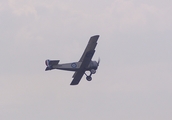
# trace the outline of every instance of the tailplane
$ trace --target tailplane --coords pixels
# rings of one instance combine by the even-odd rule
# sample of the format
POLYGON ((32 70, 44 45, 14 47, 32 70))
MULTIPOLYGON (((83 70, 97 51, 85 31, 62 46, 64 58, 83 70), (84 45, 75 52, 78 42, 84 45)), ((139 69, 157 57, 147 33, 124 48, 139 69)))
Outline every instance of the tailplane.
POLYGON ((45 63, 47 67, 46 67, 45 71, 50 70, 52 70, 54 65, 58 65, 58 64, 60 60, 46 60, 45 63))

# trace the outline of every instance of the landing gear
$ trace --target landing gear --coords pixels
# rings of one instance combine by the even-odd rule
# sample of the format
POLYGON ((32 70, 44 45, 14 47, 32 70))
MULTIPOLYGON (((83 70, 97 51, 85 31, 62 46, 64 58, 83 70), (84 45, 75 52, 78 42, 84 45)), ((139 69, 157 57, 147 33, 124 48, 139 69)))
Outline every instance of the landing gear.
POLYGON ((86 78, 89 82, 90 81, 92 80, 92 79, 91 75, 96 73, 96 70, 92 69, 91 71, 90 69, 90 75, 87 75, 85 72, 86 78))
POLYGON ((87 76, 86 78, 89 82, 90 80, 91 82, 92 78, 91 76, 87 76))

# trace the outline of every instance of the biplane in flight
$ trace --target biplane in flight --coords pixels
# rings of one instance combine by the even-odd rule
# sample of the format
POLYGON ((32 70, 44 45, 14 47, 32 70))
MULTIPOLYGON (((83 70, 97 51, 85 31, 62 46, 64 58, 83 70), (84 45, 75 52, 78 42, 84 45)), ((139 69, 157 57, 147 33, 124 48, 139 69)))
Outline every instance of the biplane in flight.
POLYGON ((92 61, 92 58, 95 52, 95 50, 99 36, 100 35, 94 35, 96 36, 92 36, 89 41, 87 45, 83 54, 78 62, 67 63, 63 64, 59 64, 59 61, 61 60, 47 60, 45 61, 46 65, 47 66, 45 70, 48 71, 48 70, 57 69, 62 70, 73 71, 75 72, 73 76, 73 79, 70 85, 77 85, 80 81, 84 74, 86 75, 86 79, 89 81, 93 80, 92 79, 92 74, 95 74, 100 62, 100 58, 98 61, 92 61), (90 71, 90 74, 88 75, 87 76, 86 71, 90 71))

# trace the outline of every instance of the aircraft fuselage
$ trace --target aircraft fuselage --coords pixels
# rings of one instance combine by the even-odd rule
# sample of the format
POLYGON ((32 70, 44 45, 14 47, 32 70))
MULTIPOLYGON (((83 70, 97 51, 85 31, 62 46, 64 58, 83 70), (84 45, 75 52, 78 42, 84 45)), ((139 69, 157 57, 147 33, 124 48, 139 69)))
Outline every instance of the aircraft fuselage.
MULTIPOLYGON (((69 63, 61 64, 53 65, 52 69, 56 69, 70 71, 76 71, 80 69, 82 62, 72 62, 74 63, 69 63)), ((85 69, 85 70, 89 70, 93 69, 96 70, 98 66, 98 63, 95 61, 91 61, 88 67, 86 68, 85 69)))

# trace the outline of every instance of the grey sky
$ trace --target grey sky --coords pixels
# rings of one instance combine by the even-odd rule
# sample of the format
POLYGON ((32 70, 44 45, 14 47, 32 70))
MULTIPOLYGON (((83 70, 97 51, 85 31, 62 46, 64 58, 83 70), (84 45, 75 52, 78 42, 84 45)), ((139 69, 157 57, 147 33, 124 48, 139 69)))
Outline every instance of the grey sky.
POLYGON ((172 1, 168 0, 154 0, 150 1, 130 0, 112 0, 100 1, 96 0, 92 1, 86 0, 83 1, 75 0, 0 0, 0 51, 1 57, 0 61, 1 65, 0 74, 0 120, 55 120, 59 119, 64 120, 68 119, 73 120, 115 120, 168 120, 172 119, 172 86, 171 88, 172 80, 172 57, 171 53, 172 49, 172 21, 172 1), (96 61, 100 57, 101 63, 96 75, 93 75, 93 79, 90 83, 83 77, 79 85, 74 87, 69 85, 72 79, 73 72, 58 71, 56 70, 48 72, 44 72, 45 66, 44 61, 47 59, 58 59, 62 62, 69 62, 78 61, 82 54, 90 37, 97 34, 100 35, 94 58, 96 61))

